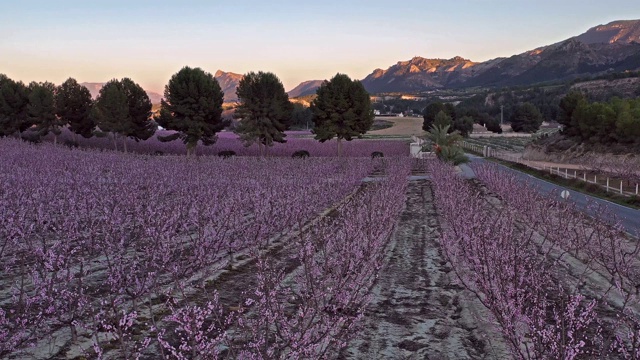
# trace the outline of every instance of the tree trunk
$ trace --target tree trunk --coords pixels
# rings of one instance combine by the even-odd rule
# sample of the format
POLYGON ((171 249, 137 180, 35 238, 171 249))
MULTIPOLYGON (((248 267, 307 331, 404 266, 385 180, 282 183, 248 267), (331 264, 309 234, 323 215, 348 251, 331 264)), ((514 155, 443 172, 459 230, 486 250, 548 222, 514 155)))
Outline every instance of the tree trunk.
POLYGON ((54 132, 54 146, 57 145, 57 136, 54 132))
POLYGON ((127 153, 127 137, 125 136, 123 136, 123 143, 124 153, 127 153))
POLYGON ((338 157, 342 157, 342 140, 341 138, 337 138, 337 153, 338 157))
POLYGON ((197 147, 197 140, 196 143, 190 142, 187 143, 187 157, 194 155, 195 155, 196 145, 197 147))
POLYGON ((116 133, 112 133, 113 137, 114 150, 116 151, 118 150, 117 147, 117 140, 116 133))

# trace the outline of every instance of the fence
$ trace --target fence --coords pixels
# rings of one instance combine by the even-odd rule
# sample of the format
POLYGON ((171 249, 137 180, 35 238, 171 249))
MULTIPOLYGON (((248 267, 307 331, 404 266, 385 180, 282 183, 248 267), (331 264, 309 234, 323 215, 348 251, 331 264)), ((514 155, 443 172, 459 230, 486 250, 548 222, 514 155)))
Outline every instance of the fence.
POLYGON ((566 179, 575 179, 600 186, 608 191, 616 192, 622 195, 636 196, 640 195, 640 185, 637 183, 630 183, 628 180, 625 187, 625 181, 621 179, 617 179, 591 172, 587 169, 580 170, 546 166, 539 167, 534 165, 520 157, 500 151, 495 150, 488 146, 480 146, 466 142, 462 142, 462 147, 466 149, 482 155, 484 157, 493 157, 504 161, 522 164, 531 168, 562 176, 566 179))

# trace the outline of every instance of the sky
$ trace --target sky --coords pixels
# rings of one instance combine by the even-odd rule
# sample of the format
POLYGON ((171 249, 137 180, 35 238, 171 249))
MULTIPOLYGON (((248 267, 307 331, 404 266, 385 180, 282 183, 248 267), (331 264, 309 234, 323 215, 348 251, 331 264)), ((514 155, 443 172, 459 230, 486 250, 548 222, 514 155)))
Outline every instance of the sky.
POLYGON ((616 20, 640 19, 640 8, 636 0, 421 0, 385 1, 335 0, 295 1, 273 0, 252 1, 234 0, 221 1, 73 0, 0 0, 0 73, 24 82, 47 81, 59 84, 71 76, 80 82, 104 82, 114 78, 130 77, 147 90, 161 93, 171 76, 184 66, 199 67, 213 74, 218 70, 243 74, 252 71, 271 71, 279 77, 288 91, 304 80, 328 79, 339 72, 360 80, 377 68, 385 69, 396 63, 417 56, 446 59, 459 56, 476 61, 508 56, 560 41, 582 33, 594 26, 616 20))

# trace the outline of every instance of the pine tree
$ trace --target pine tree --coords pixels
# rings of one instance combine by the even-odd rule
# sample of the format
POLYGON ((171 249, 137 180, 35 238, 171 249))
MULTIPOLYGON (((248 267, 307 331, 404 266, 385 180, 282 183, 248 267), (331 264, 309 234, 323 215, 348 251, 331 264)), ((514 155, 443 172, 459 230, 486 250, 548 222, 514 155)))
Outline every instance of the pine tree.
POLYGON ((216 79, 210 74, 199 68, 184 67, 178 73, 174 74, 165 88, 160 113, 155 119, 159 125, 168 130, 173 130, 177 132, 177 136, 187 145, 187 155, 192 154, 199 140, 206 145, 213 145, 217 139, 216 134, 229 124, 222 119, 223 93, 216 79))
POLYGON ((92 117, 101 131, 112 133, 114 145, 114 149, 117 150, 117 139, 118 135, 125 135, 129 133, 130 129, 128 118, 129 116, 129 109, 126 94, 120 81, 114 79, 108 82, 101 88, 98 96, 93 106, 92 117))
POLYGON ((360 81, 351 80, 347 75, 338 74, 328 81, 324 81, 317 91, 317 96, 312 103, 311 108, 314 115, 314 130, 315 137, 320 143, 337 137, 337 151, 339 157, 342 153, 342 140, 351 141, 354 137, 358 137, 368 131, 373 123, 374 118, 369 95, 360 81))
POLYGON ((240 104, 236 109, 235 117, 241 120, 235 131, 247 147, 254 143, 258 143, 261 154, 266 151, 267 147, 272 146, 274 142, 286 143, 284 131, 290 127, 293 106, 289 101, 283 85, 275 74, 267 72, 251 72, 243 76, 236 91, 240 104))
POLYGON ((55 94, 56 88, 54 84, 47 82, 40 83, 32 82, 29 86, 29 103, 27 109, 29 121, 35 125, 39 136, 45 136, 49 133, 54 133, 54 144, 57 144, 57 137, 61 134, 61 129, 64 125, 64 122, 56 116, 55 99, 55 94))
POLYGON ((55 100, 56 113, 63 123, 69 125, 69 128, 73 133, 78 134, 86 138, 92 137, 95 124, 90 114, 92 103, 91 94, 87 88, 77 83, 76 79, 70 78, 57 88, 55 100))
POLYGON ((123 90, 127 98, 128 110, 128 119, 129 125, 127 133, 125 135, 137 141, 142 140, 146 140, 153 136, 156 130, 156 125, 151 120, 151 114, 152 104, 146 92, 135 82, 128 78, 123 78, 121 82, 123 90))
POLYGON ((32 125, 27 116, 27 108, 29 101, 28 88, 21 82, 17 82, 10 79, 4 75, 0 74, 0 136, 9 136, 17 133, 21 133, 27 129, 32 125))
POLYGON ((511 126, 514 132, 525 132, 532 133, 537 131, 540 127, 543 121, 542 115, 536 106, 530 103, 525 103, 516 107, 513 114, 511 118, 511 126))

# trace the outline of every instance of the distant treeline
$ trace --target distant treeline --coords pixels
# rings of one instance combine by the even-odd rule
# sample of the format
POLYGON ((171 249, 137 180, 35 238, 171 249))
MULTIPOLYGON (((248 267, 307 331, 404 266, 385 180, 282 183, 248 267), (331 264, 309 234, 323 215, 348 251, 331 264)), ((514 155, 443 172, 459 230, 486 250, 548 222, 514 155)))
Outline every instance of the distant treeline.
MULTIPOLYGON (((464 91, 449 91, 421 95, 426 99, 419 101, 400 99, 387 99, 373 104, 374 109, 384 112, 419 114, 433 118, 433 114, 427 114, 429 106, 433 104, 446 103, 454 104, 456 116, 450 110, 448 115, 454 120, 460 116, 471 116, 476 124, 489 124, 488 128, 497 130, 496 124, 500 124, 501 114, 505 123, 511 123, 521 110, 524 104, 529 104, 537 109, 545 121, 557 121, 561 113, 560 102, 564 96, 572 91, 572 86, 590 81, 603 80, 615 80, 640 77, 640 72, 620 72, 591 77, 580 78, 559 83, 552 83, 526 87, 511 87, 494 90, 476 90, 475 93, 468 89, 464 91)), ((606 102, 616 97, 624 98, 625 94, 614 88, 588 92, 583 94, 587 100, 594 102, 606 102)), ((640 96, 640 85, 631 96, 640 96)), ((527 105, 527 111, 533 111, 532 107, 527 105)))
POLYGON ((590 102, 581 92, 572 92, 561 100, 559 105, 561 110, 558 121, 563 127, 562 133, 585 143, 608 145, 617 144, 623 144, 635 146, 640 146, 640 99, 626 99, 614 98, 605 102, 590 102))

